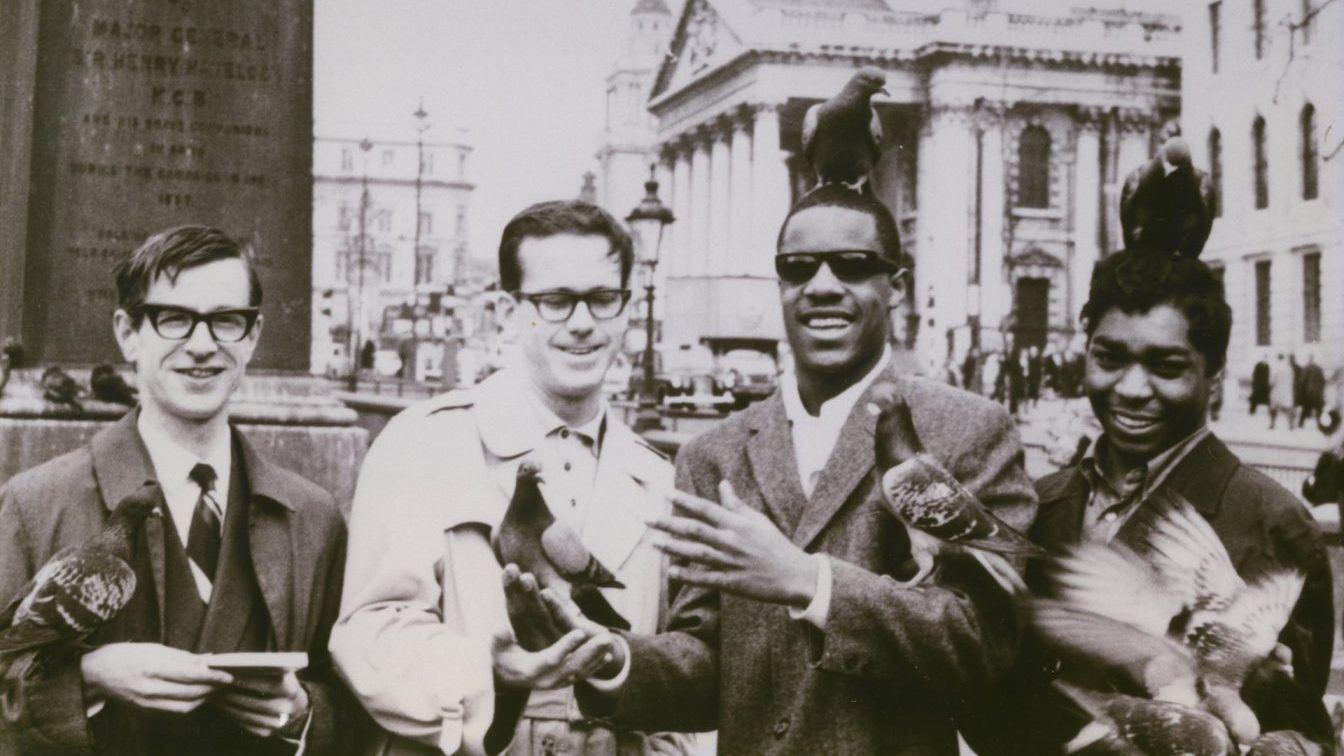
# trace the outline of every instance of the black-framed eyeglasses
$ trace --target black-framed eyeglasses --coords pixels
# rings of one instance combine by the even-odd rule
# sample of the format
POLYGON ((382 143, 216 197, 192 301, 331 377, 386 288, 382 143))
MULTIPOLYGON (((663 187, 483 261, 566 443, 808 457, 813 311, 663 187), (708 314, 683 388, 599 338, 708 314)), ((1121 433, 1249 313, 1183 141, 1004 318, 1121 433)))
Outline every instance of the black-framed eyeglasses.
POLYGON ((593 319, 602 320, 614 318, 620 315, 631 297, 631 291, 627 289, 597 289, 586 292, 557 291, 527 292, 517 291, 512 293, 517 300, 524 300, 532 303, 543 321, 555 323, 567 321, 571 317, 579 302, 583 301, 593 319))
POLYGON ((836 278, 843 282, 854 283, 882 274, 892 274, 900 269, 896 264, 872 251, 864 250, 843 250, 817 253, 793 253, 776 255, 774 259, 775 270, 780 281, 793 285, 799 285, 811 280, 824 262, 836 278))
POLYGON ((203 313, 171 305, 159 305, 147 303, 133 308, 132 315, 147 319, 156 333, 162 338, 172 340, 188 340, 199 323, 204 322, 214 340, 219 343, 236 343, 246 338, 254 326, 260 314, 259 308, 246 308, 226 309, 203 313))

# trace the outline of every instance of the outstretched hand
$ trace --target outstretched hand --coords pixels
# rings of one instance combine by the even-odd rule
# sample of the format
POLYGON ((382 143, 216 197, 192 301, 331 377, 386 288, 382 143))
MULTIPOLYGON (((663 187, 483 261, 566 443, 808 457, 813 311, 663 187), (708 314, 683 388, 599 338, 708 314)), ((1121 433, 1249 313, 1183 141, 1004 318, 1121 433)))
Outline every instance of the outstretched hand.
POLYGON ((811 602, 816 592, 817 567, 810 555, 794 544, 766 516, 742 503, 726 480, 719 484, 721 505, 681 492, 672 492, 668 497, 678 514, 654 519, 648 524, 665 535, 653 544, 678 561, 669 568, 669 579, 720 590, 754 600, 804 609, 811 602))

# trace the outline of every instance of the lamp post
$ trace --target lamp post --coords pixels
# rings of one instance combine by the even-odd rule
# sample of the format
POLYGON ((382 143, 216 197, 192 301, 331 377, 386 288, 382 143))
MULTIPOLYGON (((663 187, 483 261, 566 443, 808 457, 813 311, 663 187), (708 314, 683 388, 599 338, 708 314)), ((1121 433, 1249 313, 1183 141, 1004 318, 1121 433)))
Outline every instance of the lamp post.
MULTIPOLYGON (((374 144, 366 136, 359 144, 363 157, 363 162, 358 232, 357 284, 352 306, 348 309, 351 369, 348 379, 348 390, 353 391, 357 389, 360 366, 360 357, 362 352, 363 322, 366 314, 364 304, 364 269, 367 252, 367 237, 366 218, 369 201, 368 176, 368 154, 374 144)), ((347 291, 349 288, 350 272, 348 263, 346 269, 347 291)))
POLYGON ((643 363, 643 378, 634 430, 638 432, 662 429, 661 417, 654 385, 654 299, 655 293, 654 274, 657 264, 664 231, 675 219, 673 213, 657 197, 659 185, 655 177, 655 166, 650 164, 650 178, 645 184, 646 194, 639 204, 626 218, 633 232, 641 263, 647 268, 646 291, 647 312, 646 317, 646 338, 643 363))

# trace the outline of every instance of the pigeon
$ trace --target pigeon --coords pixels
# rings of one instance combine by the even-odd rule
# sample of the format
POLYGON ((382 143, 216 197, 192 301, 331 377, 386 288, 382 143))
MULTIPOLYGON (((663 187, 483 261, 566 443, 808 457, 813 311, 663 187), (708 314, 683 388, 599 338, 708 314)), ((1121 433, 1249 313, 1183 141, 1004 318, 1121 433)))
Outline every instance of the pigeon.
POLYGON ((879 117, 871 102, 873 95, 880 92, 885 94, 886 75, 881 69, 868 66, 859 69, 835 97, 810 107, 805 114, 802 126, 802 146, 804 156, 816 171, 820 184, 842 183, 856 188, 865 185, 869 172, 878 161, 883 135, 879 117))
POLYGON ((1123 184, 1120 202, 1120 217, 1125 245, 1128 250, 1175 254, 1196 258, 1200 255, 1211 231, 1217 202, 1209 175, 1193 166, 1188 144, 1177 135, 1166 141, 1153 158, 1130 173, 1123 184))
POLYGON ((79 401, 83 391, 74 378, 60 368, 52 365, 44 371, 40 379, 40 384, 44 398, 55 405, 71 407, 78 412, 82 412, 83 408, 79 401))
POLYGON ((993 514, 934 458, 924 452, 913 424, 909 407, 894 385, 885 382, 872 388, 871 403, 878 412, 875 459, 884 503, 909 532, 912 556, 918 568, 916 575, 908 581, 910 585, 919 584, 934 568, 937 555, 947 549, 964 549, 980 562, 1001 585, 1011 592, 1022 592, 1025 587, 1016 571, 1002 559, 989 559, 990 554, 1012 557, 1042 557, 1046 552, 993 514))
POLYGON ((157 506, 160 497, 157 484, 148 480, 142 487, 119 503, 102 531, 86 542, 59 550, 45 563, 0 616, 0 670, 17 655, 34 649, 55 647, 60 644, 74 645, 118 614, 135 592, 136 576, 129 564, 133 538, 140 524, 157 506))
POLYGON ((22 367, 25 354, 25 350, 22 344, 16 337, 10 336, 0 342, 0 361, 12 369, 22 367))
POLYGON ((502 520, 491 539, 492 547, 501 566, 513 563, 523 572, 533 574, 541 588, 569 585, 571 598, 585 616, 606 627, 630 630, 630 623, 615 610, 601 593, 600 589, 625 587, 581 542, 578 534, 566 524, 556 519, 548 507, 540 487, 543 482, 539 465, 531 460, 523 460, 518 467, 515 490, 502 520))
POLYGON ((1325 752, 1321 746, 1311 741, 1299 733, 1292 731, 1276 731, 1266 733, 1256 740, 1245 756, 1322 756, 1325 752))
POLYGON ((1157 701, 1116 693, 1101 693, 1057 681, 1052 685, 1056 690, 1093 720, 1064 746, 1064 752, 1071 754, 1086 748, 1088 753, 1143 756, 1224 756, 1233 752, 1226 728, 1217 718, 1200 710, 1164 701, 1157 701))
POLYGON ((99 400, 104 402, 135 406, 138 401, 137 391, 129 385, 110 363, 101 363, 93 368, 90 375, 90 386, 93 396, 99 400))
POLYGON ((1293 570, 1270 571, 1248 585, 1237 574, 1226 551, 1211 527, 1178 495, 1166 492, 1153 496, 1134 523, 1139 549, 1133 551, 1122 545, 1081 544, 1052 561, 1048 574, 1054 598, 1032 602, 1032 618, 1039 632, 1055 646, 1119 672, 1156 699, 1202 708, 1223 720, 1238 744, 1248 745, 1259 736, 1259 721, 1240 696, 1241 687, 1252 674, 1290 664, 1287 651, 1277 640, 1303 588, 1303 577, 1293 570))

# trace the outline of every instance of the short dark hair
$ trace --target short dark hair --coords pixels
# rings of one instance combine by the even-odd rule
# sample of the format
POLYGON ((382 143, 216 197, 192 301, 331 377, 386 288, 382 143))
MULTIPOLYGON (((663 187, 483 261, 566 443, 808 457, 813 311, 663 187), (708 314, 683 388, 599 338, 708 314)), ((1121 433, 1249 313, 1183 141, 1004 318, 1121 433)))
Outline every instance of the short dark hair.
POLYGON ((181 271, 221 260, 240 259, 247 269, 250 284, 249 305, 256 308, 262 303, 262 289, 251 248, 243 246, 217 228, 199 225, 183 225, 158 232, 149 237, 141 246, 119 261, 114 268, 119 307, 136 317, 140 305, 144 304, 146 293, 161 274, 173 283, 181 271))
POLYGON ((824 184, 805 194, 790 210, 777 235, 776 250, 780 248, 789 222, 794 215, 812 207, 825 206, 845 208, 866 214, 874 219, 879 242, 884 256, 902 268, 909 268, 911 261, 903 252, 897 225, 889 209, 875 197, 855 190, 842 184, 824 184))
POLYGON ((498 255, 501 289, 506 292, 516 292, 521 286, 523 272, 518 257, 518 249, 525 238, 544 238, 564 234, 602 237, 608 240, 610 247, 609 255, 618 258, 622 286, 627 285, 634 260, 633 244, 630 236, 618 220, 596 205, 576 200, 540 202, 525 209, 513 217, 506 225, 502 233, 498 255))
POLYGON ((1096 264, 1092 275, 1088 300, 1082 310, 1085 331, 1090 340, 1106 313, 1116 308, 1127 314, 1145 313, 1160 305, 1170 305, 1182 313, 1188 322, 1189 341, 1205 358, 1207 374, 1212 375, 1224 367, 1232 322, 1232 312, 1226 301, 1223 284, 1206 265, 1196 259, 1163 252, 1125 250, 1112 254, 1096 264))

